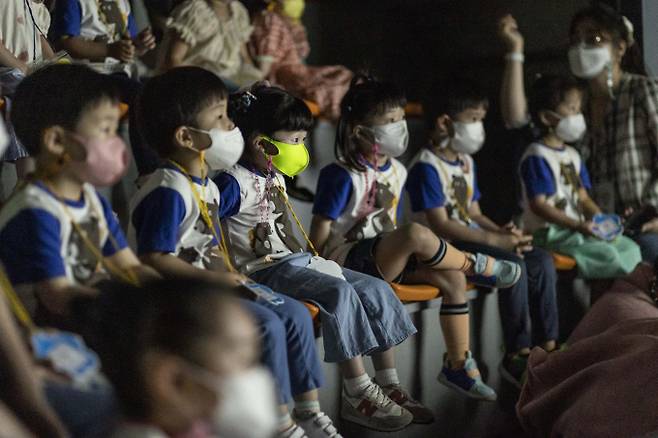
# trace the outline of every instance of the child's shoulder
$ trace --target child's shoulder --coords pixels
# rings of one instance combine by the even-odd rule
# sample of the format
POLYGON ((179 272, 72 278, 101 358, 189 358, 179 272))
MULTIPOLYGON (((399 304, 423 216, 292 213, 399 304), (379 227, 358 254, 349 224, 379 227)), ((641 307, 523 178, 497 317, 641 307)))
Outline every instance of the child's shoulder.
POLYGON ((320 174, 320 178, 324 180, 332 180, 337 182, 342 181, 347 181, 352 179, 352 176, 358 174, 358 172, 350 167, 346 164, 340 161, 336 161, 329 164, 322 168, 320 174))
POLYGON ((14 193, 0 211, 0 227, 3 227, 16 216, 25 211, 44 211, 55 217, 61 216, 61 209, 58 204, 58 202, 46 189, 35 183, 28 183, 14 193))

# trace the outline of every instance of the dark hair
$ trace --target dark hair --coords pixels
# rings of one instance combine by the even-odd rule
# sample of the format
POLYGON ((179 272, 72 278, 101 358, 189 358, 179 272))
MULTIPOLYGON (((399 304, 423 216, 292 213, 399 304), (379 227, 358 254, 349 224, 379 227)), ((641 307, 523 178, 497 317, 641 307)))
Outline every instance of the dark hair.
POLYGON ((547 110, 556 111, 557 107, 563 102, 566 94, 570 91, 575 89, 582 91, 582 86, 576 79, 570 76, 552 75, 545 75, 540 77, 533 83, 529 101, 529 108, 530 114, 535 125, 541 130, 543 135, 549 130, 540 120, 539 113, 547 110))
POLYGON ((238 126, 246 142, 250 142, 253 135, 260 134, 271 136, 278 130, 293 131, 310 130, 313 124, 313 117, 306 103, 302 100, 277 87, 257 86, 250 91, 232 95, 229 104, 229 114, 234 123, 238 126))
POLYGON ((338 122, 335 145, 335 154, 336 158, 355 170, 362 171, 366 169, 358 158, 358 146, 351 138, 351 131, 357 125, 365 123, 372 117, 398 107, 404 108, 406 104, 406 98, 404 92, 393 83, 380 81, 367 74, 360 73, 355 75, 351 82, 350 87, 341 102, 341 116, 338 122))
POLYGON ((167 279, 149 283, 142 287, 134 287, 124 283, 110 282, 103 284, 97 306, 97 319, 93 332, 94 346, 100 357, 106 374, 113 385, 125 413, 129 418, 142 419, 149 415, 151 407, 147 398, 144 379, 143 358, 145 353, 152 350, 164 351, 181 357, 199 365, 203 365, 199 345, 217 332, 218 313, 227 305, 229 291, 218 290, 218 286, 196 281, 167 279))
POLYGON ((153 77, 146 82, 139 99, 138 106, 138 120, 145 139, 149 146, 153 149, 162 157, 166 158, 175 150, 174 137, 175 132, 181 125, 196 127, 198 114, 214 102, 228 98, 228 92, 224 83, 216 74, 199 67, 187 66, 172 69, 161 75, 153 77))
POLYGON ((81 65, 64 65, 58 64, 41 69, 26 77, 19 85, 15 93, 11 114, 11 122, 18 138, 31 156, 37 156, 41 151, 43 133, 48 128, 58 125, 73 132, 83 113, 104 100, 119 102, 119 91, 108 77, 81 65))
POLYGON ((454 75, 450 80, 439 82, 435 82, 431 87, 426 100, 423 104, 423 109, 425 116, 427 126, 430 131, 434 130, 436 123, 436 119, 441 115, 446 114, 454 119, 455 116, 465 110, 475 108, 482 104, 487 110, 489 103, 488 97, 479 83, 473 80, 454 75))
POLYGON ((639 43, 631 33, 626 24, 623 16, 610 6, 602 3, 596 3, 598 4, 582 9, 575 14, 570 23, 570 34, 573 35, 577 26, 582 22, 586 20, 592 20, 603 30, 609 33, 612 37, 614 42, 625 41, 627 44, 627 50, 621 62, 621 66, 623 70, 631 73, 646 75, 646 71, 641 48, 639 43))

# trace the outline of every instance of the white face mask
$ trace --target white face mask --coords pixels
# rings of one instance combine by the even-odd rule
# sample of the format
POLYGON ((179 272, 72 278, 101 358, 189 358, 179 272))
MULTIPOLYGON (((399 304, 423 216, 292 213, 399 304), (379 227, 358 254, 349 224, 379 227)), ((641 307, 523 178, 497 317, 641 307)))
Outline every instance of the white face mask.
POLYGON ((577 141, 581 139, 585 133, 587 128, 584 116, 581 112, 578 114, 562 117, 555 129, 555 134, 564 141, 569 143, 577 141))
POLYGON ((9 136, 2 119, 0 119, 0 157, 4 156, 4 154, 9 144, 10 140, 9 136))
POLYGON ((406 150, 408 145, 409 137, 407 122, 404 119, 399 121, 383 125, 378 125, 367 127, 366 128, 372 132, 374 136, 374 142, 379 145, 379 154, 386 155, 394 158, 401 156, 406 150))
POLYGON ((451 143, 452 148, 455 152, 467 154, 471 155, 477 153, 483 145, 485 140, 485 133, 484 126, 482 121, 478 121, 473 123, 453 122, 454 131, 455 133, 451 143))
POLYGON ((219 171, 228 169, 234 166, 238 161, 242 155, 244 148, 244 139, 237 125, 234 129, 227 131, 216 128, 205 130, 190 127, 191 130, 207 134, 211 140, 211 146, 205 150, 204 158, 208 165, 212 170, 219 171))
POLYGON ((271 438, 277 430, 278 424, 278 412, 275 388, 271 374, 263 366, 256 366, 229 377, 221 378, 211 372, 185 361, 189 364, 190 371, 196 379, 209 389, 217 394, 220 401, 213 415, 212 422, 213 436, 237 438, 271 438))
POLYGON ((591 47, 581 43, 570 48, 568 52, 569 65, 572 73, 577 77, 584 79, 590 79, 597 76, 607 67, 611 66, 611 54, 608 47, 591 47))

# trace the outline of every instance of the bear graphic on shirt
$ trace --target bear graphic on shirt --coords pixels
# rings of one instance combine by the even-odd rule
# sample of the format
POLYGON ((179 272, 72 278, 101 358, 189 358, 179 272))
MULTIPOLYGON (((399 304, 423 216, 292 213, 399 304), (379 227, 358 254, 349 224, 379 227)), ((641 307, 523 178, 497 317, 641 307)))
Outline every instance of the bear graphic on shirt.
POLYGON ((580 178, 573 163, 574 162, 560 162, 560 181, 570 199, 564 198, 559 198, 555 200, 555 207, 565 212, 570 202, 575 210, 579 210, 579 200, 578 191, 582 186, 580 178))
POLYGON ((273 247, 270 236, 275 232, 280 240, 289 249, 294 252, 303 251, 303 247, 294 236, 294 229, 288 212, 288 208, 284 199, 285 194, 281 193, 278 189, 273 188, 268 195, 268 206, 267 210, 275 218, 273 222, 274 231, 270 223, 264 222, 259 222, 250 233, 250 239, 251 247, 257 257, 262 257, 273 253, 273 247))
MULTIPOLYGON (((90 281, 97 271, 99 261, 94 254, 76 228, 73 226, 66 246, 66 262, 67 266, 71 267, 72 274, 76 282, 80 284, 85 284, 90 281)), ((102 248, 100 238, 100 222, 97 217, 91 216, 88 221, 77 223, 78 226, 86 236, 94 247, 100 249, 102 248)))
POLYGON ((468 205, 472 196, 472 192, 467 181, 463 175, 453 175, 450 188, 452 195, 446 205, 446 209, 449 217, 468 224, 471 220, 468 214, 468 205))
POLYGON ((374 230, 374 235, 395 230, 395 224, 391 218, 390 210, 396 206, 397 197, 396 197, 389 182, 383 183, 376 183, 375 188, 374 206, 367 206, 367 197, 365 201, 366 206, 364 209, 363 216, 345 235, 346 241, 352 242, 361 240, 371 235, 368 230, 374 230))
MULTIPOLYGON (((211 267, 210 253, 214 245, 213 241, 214 237, 213 233, 200 212, 193 227, 194 235, 191 239, 192 246, 182 247, 178 255, 179 258, 189 263, 197 266, 201 264, 207 269, 211 267)), ((218 219, 219 206, 216 200, 211 203, 205 203, 210 216, 214 220, 218 219)))
POLYGON ((108 29, 108 35, 96 37, 96 41, 101 42, 113 42, 120 38, 123 33, 127 32, 126 26, 127 18, 121 11, 119 7, 118 0, 101 0, 99 6, 99 16, 108 29))

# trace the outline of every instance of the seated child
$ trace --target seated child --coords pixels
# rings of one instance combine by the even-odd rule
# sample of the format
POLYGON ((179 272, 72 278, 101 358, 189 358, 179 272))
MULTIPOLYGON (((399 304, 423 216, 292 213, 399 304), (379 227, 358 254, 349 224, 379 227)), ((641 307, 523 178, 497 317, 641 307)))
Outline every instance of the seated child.
POLYGON ((275 397, 269 373, 255 366, 259 350, 257 329, 241 305, 224 290, 218 291, 216 285, 196 281, 167 279, 138 288, 116 284, 104 287, 95 337, 98 341, 98 350, 107 375, 114 386, 123 417, 113 437, 122 438, 192 436, 196 437, 233 436, 270 436, 276 427, 275 397), (248 428, 254 435, 235 434, 248 428))
POLYGON ((237 0, 222 1, 202 0, 184 0, 172 11, 167 23, 168 32, 165 36, 163 55, 159 69, 164 70, 183 65, 192 65, 208 69, 223 78, 232 89, 253 83, 263 78, 264 74, 253 62, 247 50, 246 45, 253 30, 247 9, 237 0))
POLYGON ((95 190, 94 186, 109 186, 121 179, 128 165, 126 146, 116 132, 119 120, 117 93, 105 77, 79 65, 54 65, 40 70, 27 77, 17 88, 11 119, 19 139, 36 161, 36 170, 33 178, 19 189, 7 202, 0 212, 0 259, 29 311, 34 314, 38 305, 45 315, 66 317, 70 299, 77 295, 94 293, 93 283, 107 274, 132 283, 159 276, 152 270, 142 265, 127 245, 124 235, 108 202, 95 190))
POLYGON ((155 39, 148 27, 139 33, 128 0, 105 0, 101 2, 94 0, 57 0, 54 11, 51 37, 57 47, 67 51, 73 58, 82 59, 98 62, 103 62, 108 59, 125 63, 132 63, 136 57, 140 57, 155 47, 155 39))
MULTIPOLYGON (((208 281, 222 285, 250 282, 247 278, 235 272, 226 251, 218 216, 224 202, 215 183, 207 177, 207 168, 217 171, 233 166, 241 156, 245 144, 240 131, 227 115, 228 92, 222 80, 213 73, 198 67, 178 67, 149 80, 140 99, 140 118, 147 143, 167 162, 152 174, 132 199, 129 238, 140 258, 167 278, 185 278, 208 281)), ((263 299, 254 300, 249 292, 242 304, 255 317, 263 336, 263 361, 275 376, 281 396, 280 437, 308 435, 315 437, 339 436, 331 421, 320 409, 317 390, 323 383, 321 364, 316 352, 313 326, 308 310, 296 300, 277 294, 274 302, 263 299), (294 423, 288 412, 287 403, 295 396, 294 423)))
POLYGON ((310 66, 304 62, 310 51, 306 30, 300 20, 304 9, 304 0, 273 0, 268 7, 255 16, 253 24, 254 28, 249 44, 251 51, 259 62, 270 67, 266 78, 301 98, 308 99, 318 104, 322 116, 336 122, 340 115, 340 103, 349 86, 353 73, 344 66, 310 66))
POLYGON ((303 231, 290 205, 281 173, 292 177, 303 171, 310 159, 304 143, 313 121, 312 115, 303 101, 276 87, 259 87, 232 100, 231 115, 245 138, 245 150, 239 163, 215 179, 221 190, 220 213, 226 222, 231 255, 237 267, 254 280, 299 299, 312 301, 320 308, 325 360, 339 364, 344 379, 342 397, 341 418, 372 429, 386 431, 400 430, 412 422, 432 422, 433 416, 429 410, 411 398, 401 386, 395 367, 393 347, 416 332, 406 311, 389 286, 385 282, 363 274, 341 268, 334 263, 307 253, 294 236, 293 219, 303 231), (375 380, 371 380, 365 370, 362 355, 372 354, 376 372, 375 380))
POLYGON ((429 127, 429 144, 419 152, 412 162, 407 183, 407 189, 415 219, 431 228, 437 235, 449 240, 459 249, 472 252, 480 252, 499 259, 512 261, 522 266, 521 279, 514 285, 499 291, 498 298, 505 343, 506 355, 499 369, 504 378, 519 387, 530 349, 534 345, 540 345, 549 352, 555 349, 558 335, 558 319, 556 295, 556 273, 551 254, 544 250, 530 246, 532 237, 515 228, 513 224, 499 226, 481 212, 479 204, 480 195, 475 165, 472 156, 483 146, 485 134, 482 121, 486 115, 488 100, 477 85, 465 80, 454 80, 432 93, 430 98, 439 100, 424 105, 429 127))
POLYGON ((397 227, 397 212, 407 172, 403 165, 395 159, 407 150, 408 132, 404 114, 405 96, 396 86, 361 75, 356 77, 342 104, 343 111, 339 124, 336 146, 337 161, 322 169, 318 183, 310 238, 322 254, 348 268, 372 275, 389 282, 399 282, 407 284, 428 284, 438 287, 444 295, 440 318, 447 348, 443 366, 438 378, 441 383, 470 397, 492 401, 496 399, 496 392, 482 381, 475 361, 470 351, 469 336, 469 310, 465 295, 466 283, 464 273, 494 285, 515 284, 520 273, 517 265, 506 262, 502 263, 486 256, 465 254, 440 239, 427 228, 416 223, 397 227))
POLYGON ((602 211, 588 194, 591 184, 585 164, 577 150, 565 143, 580 140, 586 131, 586 124, 581 110, 582 91, 574 79, 556 76, 544 76, 535 82, 529 105, 532 118, 542 131, 542 138, 528 147, 521 160, 520 172, 523 185, 524 201, 523 221, 525 229, 534 234, 534 244, 573 257, 576 261, 580 277, 588 279, 602 279, 622 276, 633 271, 642 259, 638 245, 625 236, 619 236, 608 242, 595 236, 592 218, 602 211))

